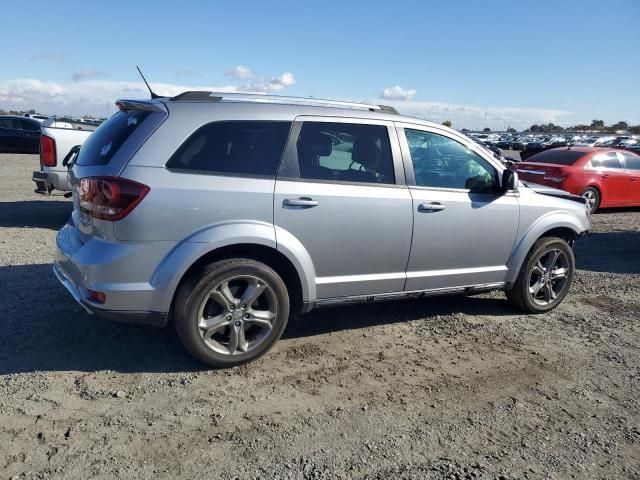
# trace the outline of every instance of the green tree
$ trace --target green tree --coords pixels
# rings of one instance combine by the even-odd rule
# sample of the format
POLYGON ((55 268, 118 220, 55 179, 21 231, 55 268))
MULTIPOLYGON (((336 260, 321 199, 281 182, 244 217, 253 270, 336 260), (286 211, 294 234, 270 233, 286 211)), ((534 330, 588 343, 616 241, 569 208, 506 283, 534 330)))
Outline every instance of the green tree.
POLYGON ((446 120, 441 124, 443 125, 450 128, 452 127, 452 122, 450 120, 446 120))
POLYGON ((511 127, 510 126, 507 130, 508 133, 517 133, 517 130, 515 128, 511 127))
POLYGON ((600 129, 605 127, 605 124, 603 120, 600 120, 594 119, 591 124, 591 127, 595 129, 600 129))
POLYGON ((612 131, 623 130, 628 130, 629 128, 629 126, 627 122, 623 121, 619 121, 611 126, 610 128, 612 131))
POLYGON ((491 128, 487 127, 486 126, 483 130, 483 132, 491 132, 491 128))

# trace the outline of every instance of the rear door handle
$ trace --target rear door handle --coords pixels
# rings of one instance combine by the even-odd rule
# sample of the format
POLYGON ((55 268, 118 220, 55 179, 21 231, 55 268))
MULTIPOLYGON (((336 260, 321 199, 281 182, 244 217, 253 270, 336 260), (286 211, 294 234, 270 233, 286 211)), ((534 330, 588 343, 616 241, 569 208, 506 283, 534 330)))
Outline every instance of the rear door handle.
POLYGON ((285 199, 283 202, 283 207, 311 208, 319 205, 319 202, 308 197, 299 197, 301 198, 285 199))
POLYGON ((447 208, 446 207, 446 206, 438 202, 432 202, 430 203, 423 203, 419 204, 418 209, 419 212, 430 212, 441 211, 447 208))

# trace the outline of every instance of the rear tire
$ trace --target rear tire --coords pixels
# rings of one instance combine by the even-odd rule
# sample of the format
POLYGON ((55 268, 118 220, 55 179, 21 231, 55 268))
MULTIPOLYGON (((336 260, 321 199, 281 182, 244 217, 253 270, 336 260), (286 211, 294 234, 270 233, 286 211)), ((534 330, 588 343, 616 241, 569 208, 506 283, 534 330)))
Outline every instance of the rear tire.
POLYGON ((556 308, 568 294, 575 272, 575 260, 572 249, 565 240, 555 237, 545 237, 536 241, 524 261, 515 283, 512 288, 506 291, 506 295, 509 302, 518 309, 531 313, 544 313, 556 308))
POLYGON ((271 267, 252 259, 239 258, 218 261, 207 266, 195 277, 185 282, 178 292, 174 308, 177 332, 186 349, 199 361, 216 368, 227 368, 247 363, 256 359, 267 352, 281 336, 287 324, 290 308, 288 291, 281 277, 271 267))
POLYGON ((589 213, 595 213, 599 207, 601 202, 600 193, 597 188, 593 187, 587 187, 580 195, 587 200, 587 204, 589 208, 589 213))

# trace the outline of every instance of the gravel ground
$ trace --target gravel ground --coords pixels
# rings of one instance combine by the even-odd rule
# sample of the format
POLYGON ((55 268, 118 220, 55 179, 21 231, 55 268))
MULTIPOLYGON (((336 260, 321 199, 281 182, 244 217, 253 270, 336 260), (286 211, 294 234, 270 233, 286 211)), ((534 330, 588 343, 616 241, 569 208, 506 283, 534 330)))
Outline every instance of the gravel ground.
POLYGON ((454 297, 317 310, 289 325, 284 337, 266 357, 248 366, 224 371, 207 371, 188 357, 171 329, 119 325, 87 315, 58 284, 50 270, 55 230, 67 220, 71 203, 60 196, 35 196, 29 174, 38 164, 35 156, 0 155, 0 270, 2 329, 0 340, 0 478, 259 478, 310 479, 333 478, 490 478, 640 478, 640 324, 640 208, 595 214, 593 231, 577 245, 578 275, 568 299, 555 312, 539 316, 518 314, 507 305, 501 292, 471 297, 454 297))

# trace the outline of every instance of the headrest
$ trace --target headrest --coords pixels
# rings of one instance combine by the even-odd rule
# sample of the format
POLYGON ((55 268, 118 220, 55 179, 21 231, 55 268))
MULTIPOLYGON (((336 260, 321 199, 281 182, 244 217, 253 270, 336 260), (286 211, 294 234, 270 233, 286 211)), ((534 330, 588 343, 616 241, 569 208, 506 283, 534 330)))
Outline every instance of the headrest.
POLYGON ((301 149, 300 153, 303 155, 324 156, 329 156, 332 152, 332 142, 329 136, 320 132, 309 131, 303 133, 301 144, 301 149))
POLYGON ((351 156, 351 160, 366 167, 370 166, 375 167, 378 163, 380 155, 380 151, 375 142, 369 139, 359 139, 354 142, 351 156))

